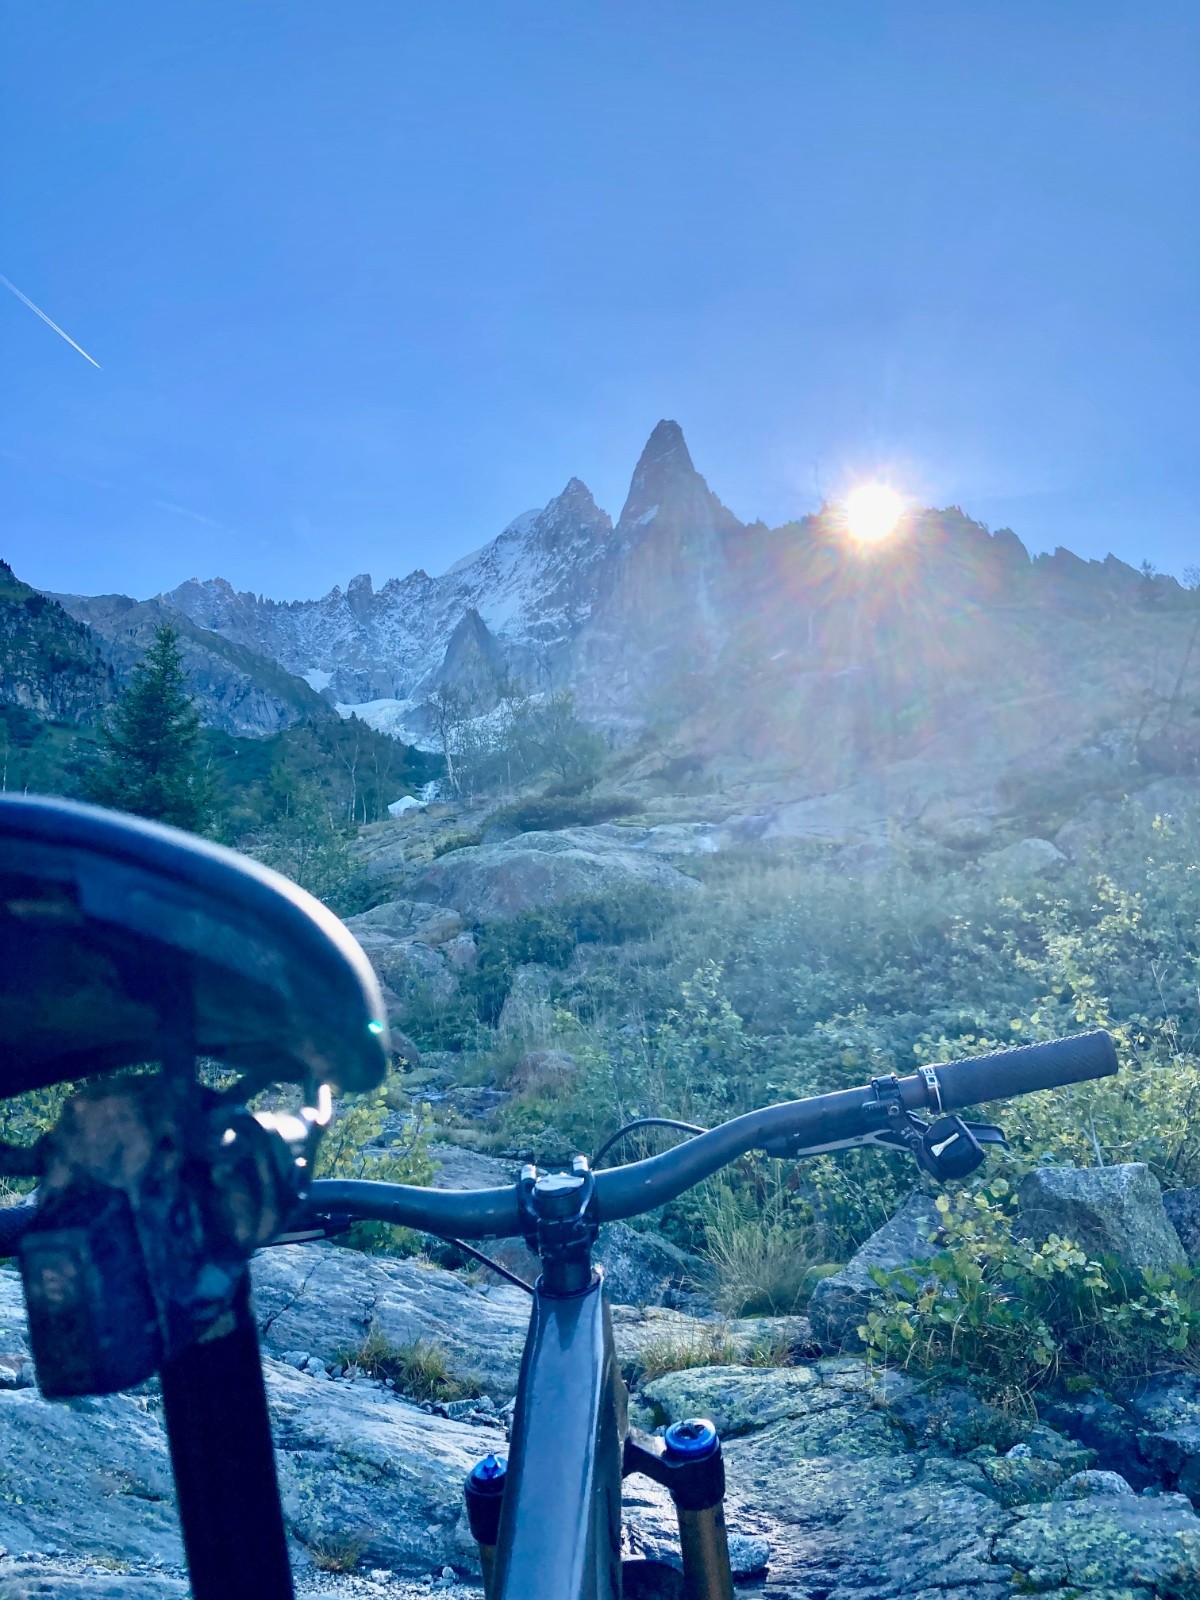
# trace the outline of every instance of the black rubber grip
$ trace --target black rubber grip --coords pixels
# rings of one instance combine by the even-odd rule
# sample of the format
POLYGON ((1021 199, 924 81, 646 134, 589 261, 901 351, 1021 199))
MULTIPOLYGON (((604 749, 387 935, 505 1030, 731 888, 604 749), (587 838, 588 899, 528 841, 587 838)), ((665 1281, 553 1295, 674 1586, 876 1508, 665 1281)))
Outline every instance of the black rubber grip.
POLYGON ((1098 1030, 1056 1040, 1007 1050, 934 1066, 945 1111, 994 1100, 998 1100, 1115 1074, 1118 1069, 1115 1047, 1109 1033, 1098 1030))

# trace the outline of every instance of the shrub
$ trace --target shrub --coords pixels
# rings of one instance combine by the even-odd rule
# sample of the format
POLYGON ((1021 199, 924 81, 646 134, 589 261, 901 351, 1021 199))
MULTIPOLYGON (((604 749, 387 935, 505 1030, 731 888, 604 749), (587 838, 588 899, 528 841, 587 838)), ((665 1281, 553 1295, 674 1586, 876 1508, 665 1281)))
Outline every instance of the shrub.
POLYGON ((1168 1355, 1178 1359, 1200 1328, 1187 1296, 1192 1275, 1184 1270, 1170 1276, 1142 1273, 1109 1260, 1092 1260, 1071 1240, 1053 1235, 1044 1243, 1032 1243, 1013 1236, 1014 1201, 1007 1180, 998 1177, 983 1187, 936 1200, 942 1220, 943 1248, 922 1268, 874 1273, 882 1294, 859 1331, 876 1359, 967 1380, 1002 1404, 1027 1410, 1035 1393, 1053 1382, 1101 1372, 1108 1376, 1146 1372, 1168 1355))
POLYGON ((335 1573, 346 1573, 354 1570, 369 1546, 370 1540, 366 1531, 333 1531, 315 1532, 308 1537, 307 1544, 315 1567, 320 1571, 335 1573))
POLYGON ((352 833, 335 819, 329 799, 313 785, 300 783, 286 794, 279 817, 258 835, 249 851, 255 858, 287 876, 320 899, 341 916, 349 916, 366 908, 370 899, 370 888, 366 873, 350 849, 352 833))
POLYGON ((819 1256, 813 1210, 781 1177, 777 1164, 760 1161, 757 1183, 733 1183, 727 1178, 718 1179, 703 1192, 701 1210, 706 1254, 716 1274, 718 1307, 732 1315, 787 1315, 799 1309, 817 1281, 819 1256))
POLYGON ((608 753, 604 738, 581 724, 569 689, 533 697, 515 683, 499 681, 492 685, 492 692, 478 695, 447 684, 439 685, 425 705, 442 748, 448 786, 457 794, 476 794, 501 785, 509 787, 550 771, 564 787, 578 786, 580 790, 596 781, 608 753))
MULTIPOLYGON (((28 1091, 0 1102, 0 1142, 28 1148, 33 1146, 57 1124, 63 1105, 77 1086, 69 1081, 28 1091)), ((13 1203, 36 1187, 35 1178, 0 1177, 0 1205, 13 1203)))
POLYGON ((406 1017, 406 1030, 423 1048, 460 1050, 480 1045, 480 1027, 495 1028, 519 966, 536 964, 564 971, 580 944, 622 944, 644 937, 670 916, 672 898, 639 888, 602 895, 596 895, 525 911, 512 918, 478 924, 475 929, 478 957, 475 967, 460 977, 458 995, 445 1007, 414 1003, 406 1017))
POLYGON ((633 814, 638 808, 634 800, 624 796, 597 796, 585 793, 570 795, 548 793, 541 797, 529 797, 492 813, 488 820, 488 827, 512 827, 518 832, 553 831, 570 827, 596 825, 633 814))
POLYGON ((434 859, 460 849, 478 846, 482 840, 482 832, 459 830, 445 835, 434 844, 431 854, 434 859))
MULTIPOLYGON (((428 1151, 429 1107, 421 1105, 412 1110, 399 1138, 385 1147, 377 1145, 391 1112, 405 1098, 394 1081, 368 1094, 348 1097, 339 1103, 336 1115, 320 1144, 314 1176, 320 1178, 365 1178, 393 1183, 429 1184, 434 1170, 428 1151)), ((407 1228, 380 1222, 356 1221, 341 1242, 368 1252, 412 1256, 420 1247, 420 1236, 407 1228)))

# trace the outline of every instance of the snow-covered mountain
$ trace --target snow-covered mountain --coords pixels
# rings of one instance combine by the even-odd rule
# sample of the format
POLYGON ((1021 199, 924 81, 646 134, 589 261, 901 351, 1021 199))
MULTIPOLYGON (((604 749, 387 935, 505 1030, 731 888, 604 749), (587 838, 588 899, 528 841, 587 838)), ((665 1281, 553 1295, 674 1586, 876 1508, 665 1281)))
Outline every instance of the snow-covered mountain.
POLYGON ((495 539, 436 578, 419 569, 402 579, 392 578, 376 590, 366 574, 314 601, 278 602, 235 591, 225 579, 190 580, 160 598, 195 623, 269 657, 335 701, 345 704, 409 699, 438 671, 455 632, 469 613, 475 613, 522 677, 552 672, 560 652, 591 611, 598 573, 613 549, 613 524, 578 479, 572 479, 561 494, 542 510, 520 515, 495 539))
POLYGON ((571 684, 596 712, 619 713, 652 668, 652 657, 679 648, 681 634, 714 611, 707 592, 724 566, 721 543, 742 528, 696 473, 678 424, 664 420, 655 428, 635 471, 627 503, 616 527, 577 477, 542 510, 523 513, 491 541, 435 578, 421 569, 376 588, 365 573, 314 601, 280 602, 236 590, 224 579, 190 580, 157 599, 192 622, 274 661, 343 708, 353 707, 378 725, 400 729, 435 682, 455 674, 452 642, 470 616, 476 644, 504 672, 536 689, 571 684), (626 646, 635 634, 645 646, 630 659, 626 646))
MULTIPOLYGON (((1172 579, 1140 573, 1119 560, 1083 561, 1063 550, 1033 560, 1012 530, 989 531, 956 509, 912 513, 901 537, 869 553, 855 547, 829 510, 774 529, 738 521, 695 469, 678 423, 663 420, 654 430, 634 470, 628 498, 615 525, 577 477, 546 508, 521 515, 494 539, 437 577, 420 570, 375 587, 366 574, 312 601, 280 602, 237 591, 224 579, 191 580, 149 604, 287 674, 345 713, 353 709, 376 727, 410 737, 430 730, 422 709, 439 684, 452 683, 486 714, 489 694, 506 677, 535 690, 570 686, 584 715, 607 730, 632 733, 648 723, 680 729, 683 740, 729 761, 772 762, 835 785, 875 759, 905 759, 939 748, 1017 753, 1059 743, 1124 706, 1169 703, 1196 607, 1172 579)), ((65 602, 100 633, 127 625, 112 602, 65 602)))

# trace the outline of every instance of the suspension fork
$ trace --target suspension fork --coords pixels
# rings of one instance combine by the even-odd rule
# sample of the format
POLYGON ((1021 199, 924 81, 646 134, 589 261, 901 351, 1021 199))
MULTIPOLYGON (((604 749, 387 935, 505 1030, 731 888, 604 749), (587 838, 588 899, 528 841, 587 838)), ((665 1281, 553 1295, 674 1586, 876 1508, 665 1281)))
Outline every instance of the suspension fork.
POLYGON ((623 1468, 625 1476, 636 1471, 665 1486, 671 1495, 678 1521, 683 1569, 683 1600, 732 1600, 733 1586, 724 1513, 725 1474, 719 1438, 713 1424, 706 1419, 693 1419, 672 1424, 661 1438, 631 1432, 625 1442, 623 1468))

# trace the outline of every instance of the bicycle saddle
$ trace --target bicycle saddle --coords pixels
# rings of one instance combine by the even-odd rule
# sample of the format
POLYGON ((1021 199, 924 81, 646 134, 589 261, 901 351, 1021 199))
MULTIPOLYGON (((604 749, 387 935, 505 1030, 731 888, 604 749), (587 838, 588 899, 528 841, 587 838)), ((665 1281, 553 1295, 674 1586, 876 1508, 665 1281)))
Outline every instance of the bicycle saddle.
POLYGON ((383 1080, 388 1048, 386 1013, 375 977, 357 942, 329 910, 285 878, 234 852, 174 829, 90 806, 51 798, 0 796, 0 1099, 59 1081, 161 1058, 178 1048, 278 1081, 328 1084, 334 1093, 367 1090, 383 1080))

